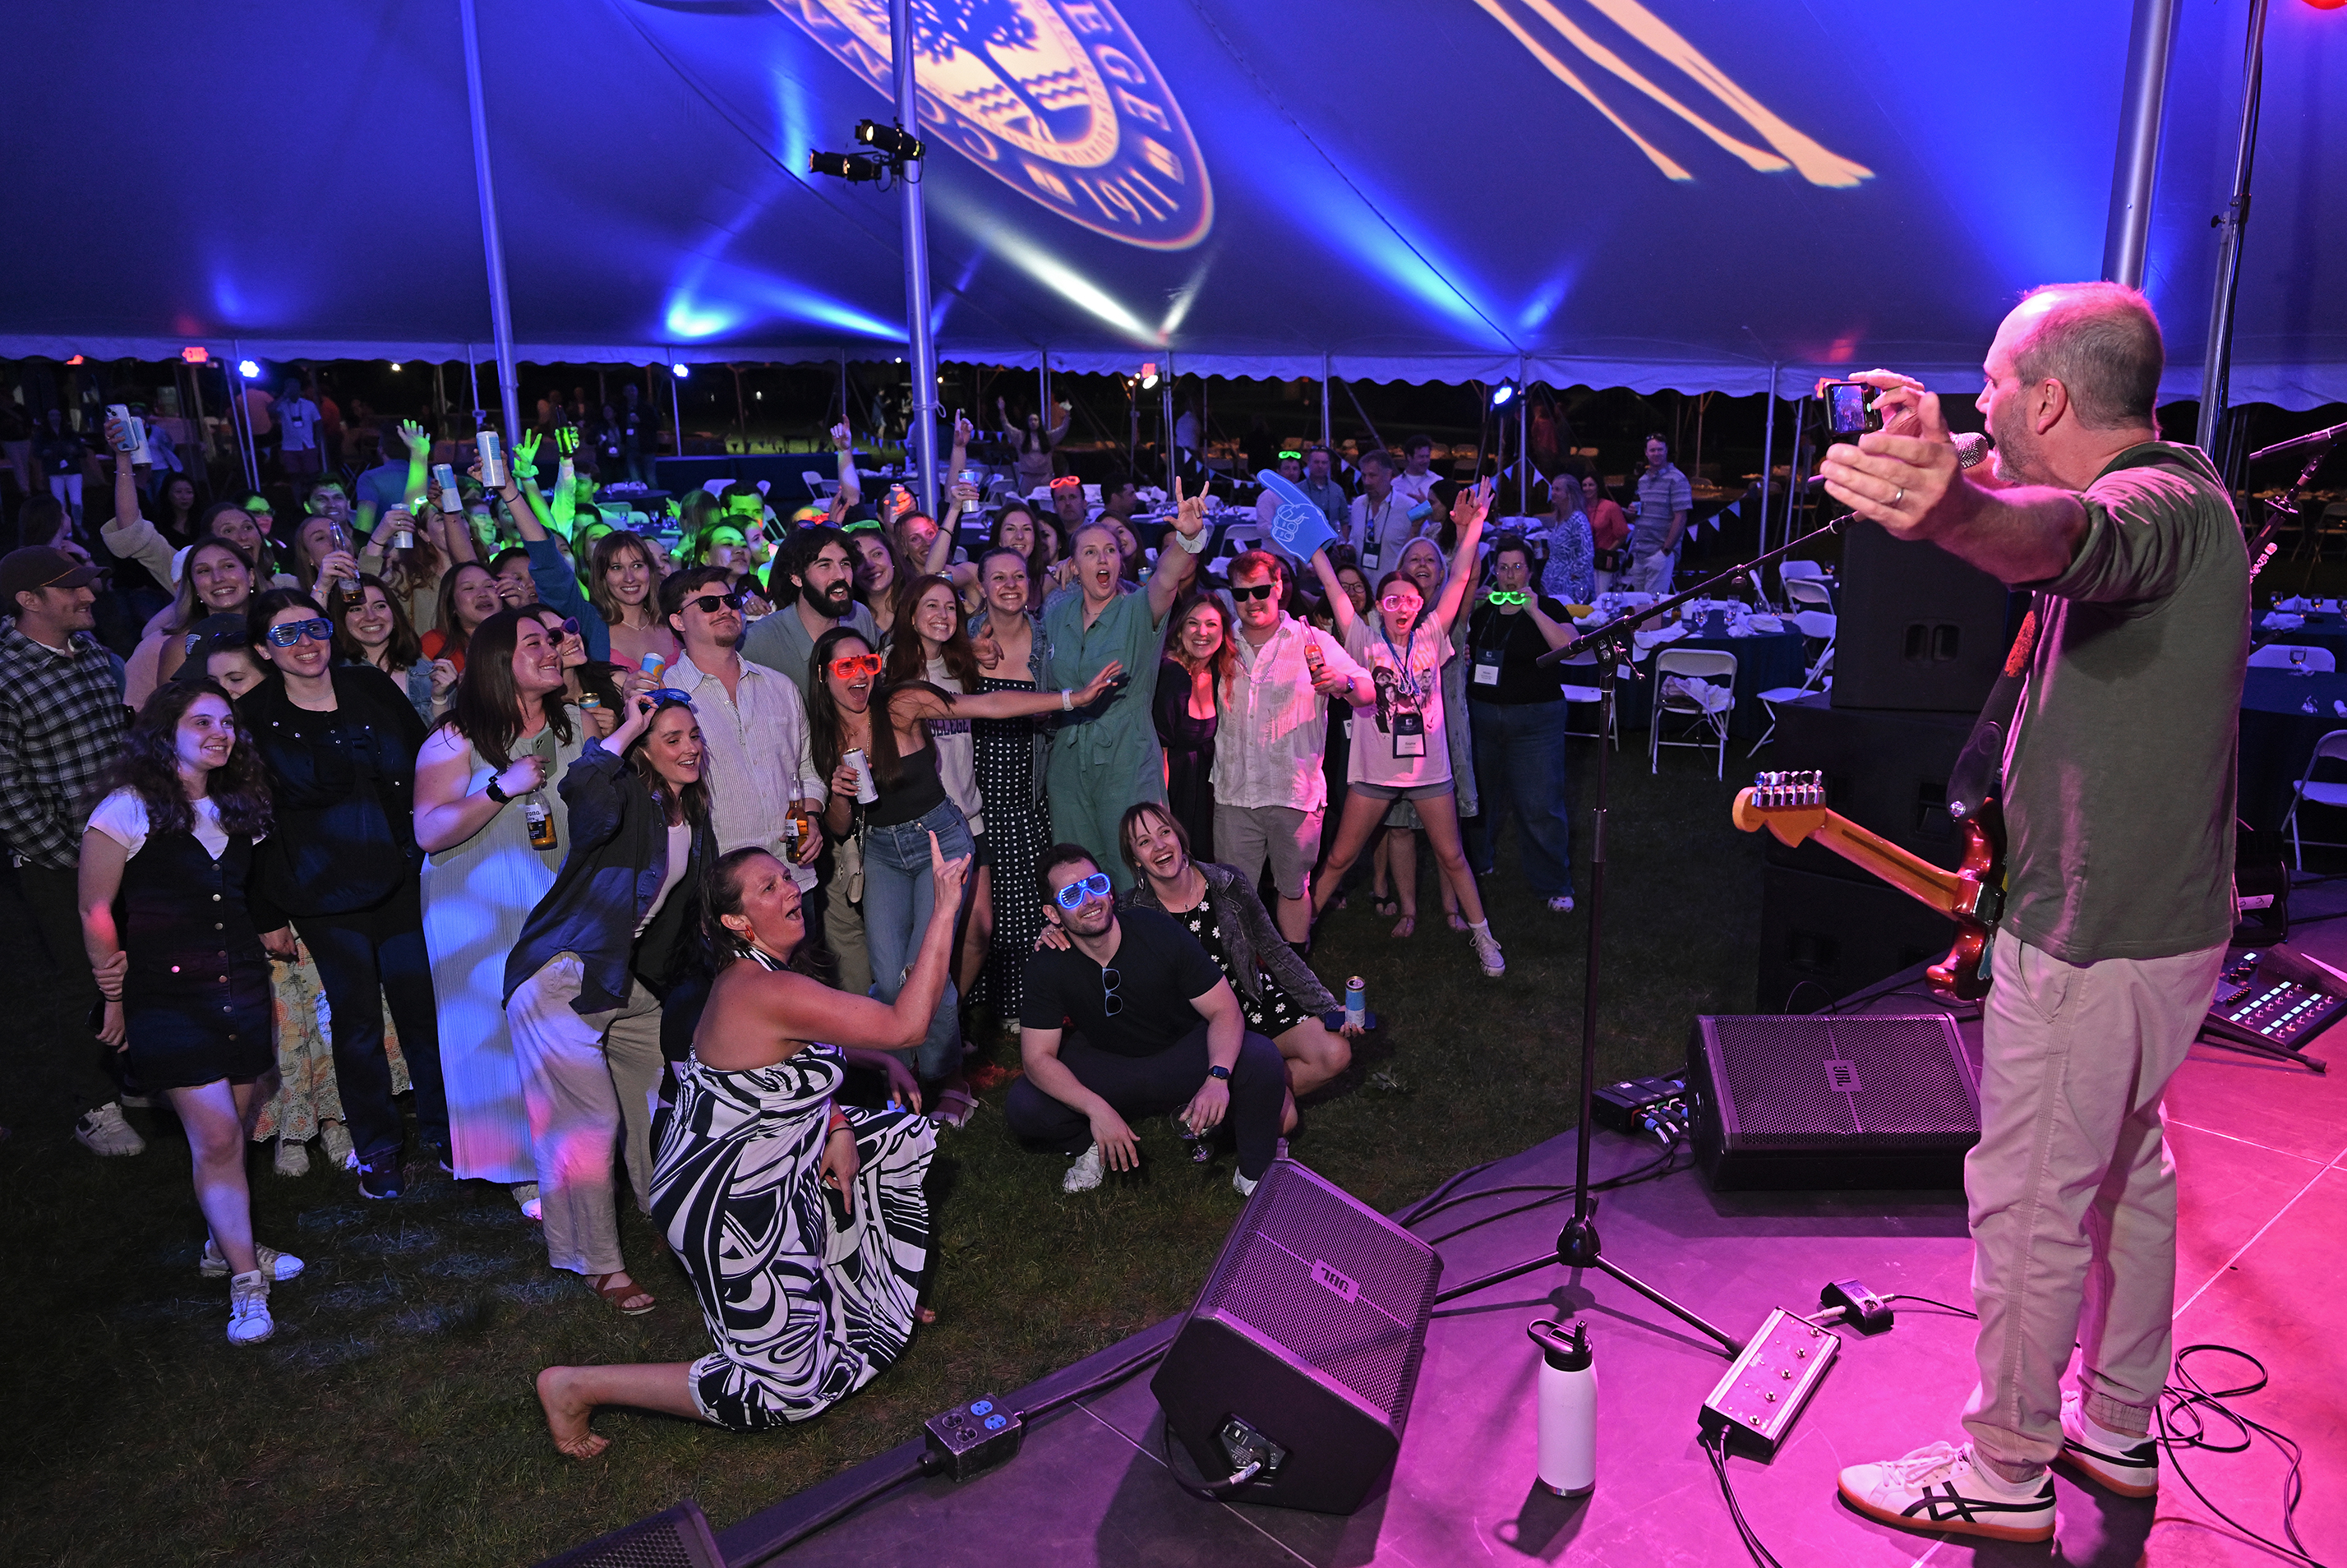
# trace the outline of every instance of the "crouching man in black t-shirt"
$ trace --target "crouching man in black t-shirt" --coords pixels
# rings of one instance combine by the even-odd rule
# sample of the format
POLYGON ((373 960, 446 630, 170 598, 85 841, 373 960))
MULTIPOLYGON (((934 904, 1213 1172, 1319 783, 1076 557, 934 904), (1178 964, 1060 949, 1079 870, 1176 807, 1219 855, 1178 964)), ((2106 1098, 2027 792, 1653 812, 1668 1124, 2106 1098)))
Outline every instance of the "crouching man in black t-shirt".
POLYGON ((1245 1030, 1241 1005, 1221 970, 1189 933, 1163 913, 1146 909, 1115 910, 1111 882, 1084 847, 1061 843, 1046 851, 1038 866, 1046 917, 1070 938, 1070 948, 1040 949, 1027 962, 1020 1037, 1025 1076, 1011 1087, 1005 1113, 1015 1134, 1079 1156, 1062 1184, 1071 1194, 1099 1186, 1104 1169, 1135 1169, 1139 1152, 1128 1120, 1176 1112, 1194 1132, 1206 1133, 1230 1116, 1239 1152, 1235 1190, 1250 1194, 1275 1155, 1286 1088, 1283 1060, 1271 1040, 1245 1030))

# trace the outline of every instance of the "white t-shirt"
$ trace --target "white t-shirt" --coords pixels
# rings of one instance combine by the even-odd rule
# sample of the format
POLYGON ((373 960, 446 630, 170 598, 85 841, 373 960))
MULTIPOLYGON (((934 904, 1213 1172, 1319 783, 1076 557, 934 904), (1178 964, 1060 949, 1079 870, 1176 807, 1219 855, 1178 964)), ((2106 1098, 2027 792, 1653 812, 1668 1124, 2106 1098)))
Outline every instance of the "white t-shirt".
POLYGON ((1442 667, 1453 653, 1450 635, 1431 614, 1422 616, 1412 636, 1397 644, 1384 634, 1382 618, 1374 610, 1355 620, 1345 650, 1369 672, 1378 692, 1375 708, 1355 711, 1348 765, 1348 783, 1409 788, 1442 784, 1452 779, 1442 692, 1442 667), (1404 734, 1410 718, 1418 720, 1419 734, 1404 734))
POLYGON ((668 826, 667 832, 666 869, 661 886, 636 929, 635 935, 641 937, 660 911, 668 897, 682 880, 688 866, 691 855, 692 828, 689 822, 668 826))
MULTIPOLYGON (((983 832, 982 804, 975 776, 974 735, 968 719, 930 720, 928 727, 932 743, 937 746, 940 779, 948 795, 964 814, 973 835, 983 832)), ((959 683, 951 674, 942 658, 927 661, 926 680, 944 690, 963 694, 959 683)))
POLYGON ((307 451, 317 446, 316 434, 322 415, 316 405, 306 398, 280 399, 274 411, 282 427, 282 446, 289 451, 307 451))
MULTIPOLYGON (((105 833, 123 846, 127 858, 137 856, 149 835, 149 808, 136 790, 125 786, 108 794, 93 811, 87 827, 105 833)), ((230 837, 220 821, 217 804, 208 797, 194 803, 193 835, 215 861, 227 848, 230 837)))

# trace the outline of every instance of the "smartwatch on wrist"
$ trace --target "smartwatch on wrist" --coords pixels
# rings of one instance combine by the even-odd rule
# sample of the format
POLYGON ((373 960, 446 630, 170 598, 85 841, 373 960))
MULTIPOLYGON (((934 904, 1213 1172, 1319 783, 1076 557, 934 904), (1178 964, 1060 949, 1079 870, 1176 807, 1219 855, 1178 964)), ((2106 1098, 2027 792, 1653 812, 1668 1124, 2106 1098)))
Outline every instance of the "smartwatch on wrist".
POLYGON ((485 792, 490 799, 500 805, 509 803, 513 797, 501 789, 497 775, 493 774, 487 784, 485 792))
POLYGON ((1208 1076, 1213 1079, 1227 1081, 1231 1076, 1230 1069, 1218 1065, 1213 1065, 1208 1068, 1208 1076))

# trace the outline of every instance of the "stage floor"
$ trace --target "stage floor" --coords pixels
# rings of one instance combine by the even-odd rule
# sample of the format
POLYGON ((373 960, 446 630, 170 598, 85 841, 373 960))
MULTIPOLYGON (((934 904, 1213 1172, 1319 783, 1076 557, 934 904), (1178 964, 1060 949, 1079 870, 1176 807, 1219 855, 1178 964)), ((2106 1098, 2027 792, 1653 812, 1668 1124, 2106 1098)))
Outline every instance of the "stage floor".
MULTIPOLYGON (((915 1481, 802 1542, 778 1560, 806 1564, 1188 1564, 1442 1565, 1530 1559, 1559 1563, 1729 1564, 1747 1561, 1696 1435, 1696 1411, 1727 1364, 1710 1344, 1609 1278, 1548 1268, 1440 1308, 1393 1483, 1350 1518, 1200 1501, 1167 1474, 1147 1372, 1040 1419, 1016 1460, 969 1481, 915 1481), (1589 1321, 1600 1379, 1598 1487, 1589 1499, 1560 1501, 1533 1486, 1535 1356, 1523 1325, 1552 1313, 1589 1321)), ((2347 1563, 2347 1298, 2329 1270, 2347 1222, 2347 1071, 2328 1075, 2200 1044, 2166 1099, 2183 1196, 2176 1342, 2226 1344, 2259 1357, 2272 1382, 2233 1407, 2302 1444, 2308 1489, 2297 1522, 2316 1559, 2347 1563)), ((1819 1286, 1837 1277, 1968 1306, 1969 1247, 1959 1194, 1712 1194, 1690 1171, 1608 1194, 1599 1214, 1609 1259, 1735 1334, 1751 1334, 1772 1307, 1815 1311, 1819 1286)), ((1738 1500, 1761 1541, 1786 1564, 2045 1562, 2047 1549, 1908 1534, 1861 1518, 1836 1501, 1837 1469, 1963 1434, 1956 1419, 1973 1380, 1969 1321, 1902 1301, 1892 1331, 1869 1339, 1846 1331, 1841 1356, 1773 1462, 1729 1460, 1738 1500)), ((2057 1471, 2059 1557, 2072 1564, 2268 1563, 2282 1560, 2234 1535, 2178 1481, 2172 1460, 2157 1501, 2112 1498, 2057 1471)), ((2279 1539, 2284 1460, 2262 1440, 2244 1454, 2187 1453, 2183 1464, 2204 1492, 2245 1526, 2279 1539)), ((1550 1248, 1563 1208, 1551 1206, 1488 1225, 1444 1245, 1445 1284, 1464 1281, 1550 1248)), ((743 1522, 719 1538, 729 1563, 743 1563, 857 1477, 853 1471, 743 1522)), ((1471 1185, 1571 1181, 1573 1139, 1560 1136, 1491 1168, 1471 1185)), ((1017 1409, 1115 1363, 1166 1324, 1003 1402, 1017 1409)), ((2347 920, 2303 927, 2300 949, 2347 968, 2347 920)), ((1644 1163, 1653 1146, 1601 1132, 1595 1162, 1601 1177, 1644 1163)), ((2250 1380, 2240 1362, 2210 1355, 2194 1366, 2211 1387, 2250 1380)), ((1448 1210, 1425 1234, 1522 1200, 1509 1197, 1448 1210)), ((1879 1010, 1924 1010, 1913 999, 1886 999, 1879 1010)), ((2309 1054, 2338 1060, 2336 1030, 2309 1054)))

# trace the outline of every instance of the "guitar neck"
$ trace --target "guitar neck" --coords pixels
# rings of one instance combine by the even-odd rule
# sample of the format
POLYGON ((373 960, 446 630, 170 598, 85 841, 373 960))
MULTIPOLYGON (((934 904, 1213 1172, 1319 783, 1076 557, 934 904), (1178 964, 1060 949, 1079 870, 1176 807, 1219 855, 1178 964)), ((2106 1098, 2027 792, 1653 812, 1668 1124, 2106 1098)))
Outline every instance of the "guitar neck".
POLYGON ((1935 866, 1829 809, 1811 835, 1813 841, 1936 910, 1952 917, 1971 914, 1975 897, 1973 885, 1955 873, 1935 866))

